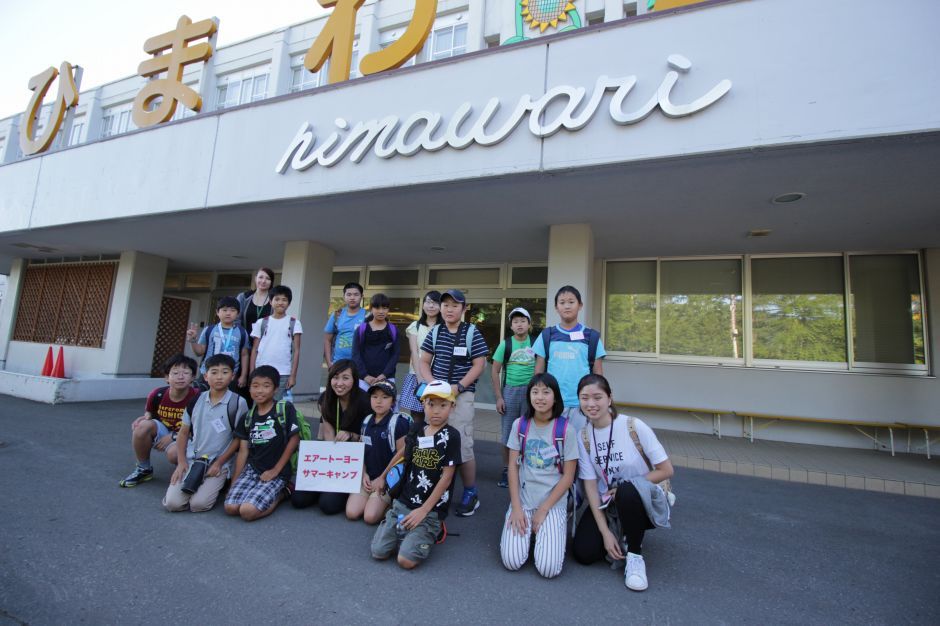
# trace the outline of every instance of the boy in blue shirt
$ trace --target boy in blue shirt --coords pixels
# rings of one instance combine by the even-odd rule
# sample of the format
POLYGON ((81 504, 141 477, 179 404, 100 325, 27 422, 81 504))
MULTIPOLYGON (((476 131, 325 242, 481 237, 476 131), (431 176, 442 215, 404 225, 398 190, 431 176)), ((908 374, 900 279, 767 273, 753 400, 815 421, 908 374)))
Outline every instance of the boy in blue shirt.
POLYGON ((560 288, 555 295, 555 307, 561 320, 560 324, 545 329, 536 340, 533 346, 536 357, 535 373, 549 372, 558 380, 565 407, 564 415, 576 432, 580 432, 588 422, 579 409, 577 386, 581 378, 589 373, 603 374, 602 360, 606 355, 598 330, 586 327, 577 320, 583 306, 580 292, 573 286, 567 285, 560 288))
POLYGON ((324 330, 324 351, 326 362, 330 365, 341 359, 352 359, 353 333, 358 326, 365 321, 366 312, 361 306, 363 295, 363 287, 358 283, 352 282, 346 284, 343 289, 343 297, 346 304, 346 308, 335 311, 329 318, 324 330))
POLYGON ((204 358, 200 367, 200 374, 205 384, 204 389, 209 387, 206 375, 208 359, 217 354, 226 354, 234 360, 234 375, 231 387, 232 391, 246 387, 251 343, 248 333, 242 326, 235 324, 240 312, 240 306, 236 297, 226 296, 218 301, 217 309, 218 323, 207 326, 199 335, 197 341, 195 328, 187 332, 187 338, 195 354, 204 358))

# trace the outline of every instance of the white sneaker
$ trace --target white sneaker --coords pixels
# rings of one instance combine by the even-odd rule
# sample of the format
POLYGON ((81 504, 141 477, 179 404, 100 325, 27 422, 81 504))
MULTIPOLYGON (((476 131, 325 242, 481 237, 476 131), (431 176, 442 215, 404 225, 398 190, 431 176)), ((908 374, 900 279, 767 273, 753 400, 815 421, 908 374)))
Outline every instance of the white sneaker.
POLYGON ((636 591, 645 591, 648 587, 648 582, 646 572, 645 562, 643 556, 631 553, 627 553, 624 581, 627 588, 636 591))

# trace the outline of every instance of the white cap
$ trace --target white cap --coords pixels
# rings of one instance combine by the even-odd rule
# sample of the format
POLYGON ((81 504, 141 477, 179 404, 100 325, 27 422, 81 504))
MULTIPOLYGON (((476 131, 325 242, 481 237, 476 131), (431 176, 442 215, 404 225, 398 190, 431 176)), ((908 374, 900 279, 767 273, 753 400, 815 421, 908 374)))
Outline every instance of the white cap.
POLYGON ((438 397, 455 403, 455 399, 451 385, 445 382, 437 380, 434 380, 427 384, 421 395, 421 399, 429 397, 438 397))
POLYGON ((525 316, 531 323, 532 319, 530 314, 525 308, 521 307, 515 307, 509 314, 508 319, 511 320, 514 314, 519 313, 525 316))

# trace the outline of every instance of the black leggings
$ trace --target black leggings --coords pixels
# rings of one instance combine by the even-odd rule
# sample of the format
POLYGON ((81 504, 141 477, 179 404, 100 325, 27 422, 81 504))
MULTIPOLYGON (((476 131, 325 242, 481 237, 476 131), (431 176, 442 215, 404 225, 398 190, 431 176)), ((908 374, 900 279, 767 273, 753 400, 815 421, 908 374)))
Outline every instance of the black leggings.
POLYGON ((291 497, 291 503, 294 508, 301 509, 310 507, 318 503, 321 510, 324 514, 331 515, 341 513, 345 511, 346 502, 349 494, 345 493, 321 492, 295 491, 291 497))
MULTIPOLYGON (((646 530, 655 528, 648 518, 641 497, 632 483, 626 482, 618 486, 616 496, 611 506, 616 506, 621 526, 627 540, 627 551, 636 554, 642 554, 642 543, 646 530)), ((583 515, 576 529, 572 550, 575 560, 583 565, 592 564, 605 558, 606 554, 603 538, 598 528, 590 508, 583 515)))

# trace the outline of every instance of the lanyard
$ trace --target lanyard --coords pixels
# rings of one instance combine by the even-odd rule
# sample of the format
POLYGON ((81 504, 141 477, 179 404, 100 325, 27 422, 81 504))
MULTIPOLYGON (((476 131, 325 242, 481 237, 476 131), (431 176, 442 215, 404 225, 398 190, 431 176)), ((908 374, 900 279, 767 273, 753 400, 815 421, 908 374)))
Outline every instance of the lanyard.
POLYGON ((231 349, 232 343, 232 336, 235 330, 235 327, 230 328, 226 336, 220 323, 217 327, 220 338, 222 343, 219 352, 222 353, 229 354, 233 351, 231 349))
POLYGON ((335 431, 334 440, 336 435, 338 435, 339 431, 340 415, 340 401, 337 396, 336 413, 336 427, 335 431))
MULTIPOLYGON (((609 489, 610 486, 610 481, 608 475, 608 470, 611 453, 612 436, 614 423, 612 419, 610 426, 610 430, 606 452, 605 460, 605 464, 603 468, 604 479, 609 489)), ((592 436, 594 444, 594 450, 597 454, 596 428, 592 427, 592 436)))

